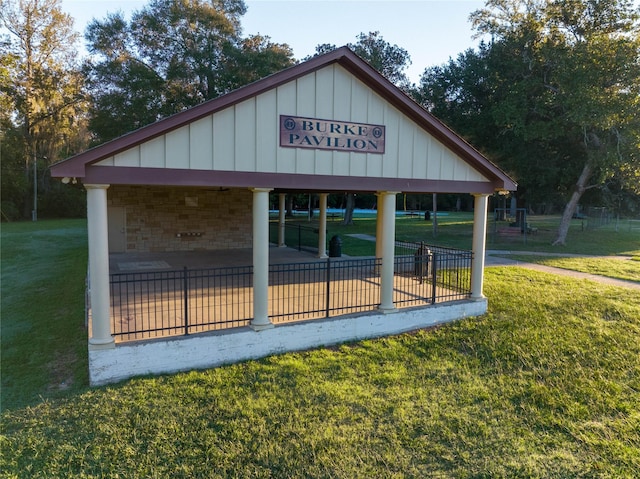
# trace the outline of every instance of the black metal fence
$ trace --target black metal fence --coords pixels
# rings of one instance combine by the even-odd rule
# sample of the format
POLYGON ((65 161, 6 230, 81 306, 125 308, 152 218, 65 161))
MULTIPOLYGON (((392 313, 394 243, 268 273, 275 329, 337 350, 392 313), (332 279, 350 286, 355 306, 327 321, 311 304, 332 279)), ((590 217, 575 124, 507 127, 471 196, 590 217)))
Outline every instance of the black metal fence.
MULTIPOLYGON (((236 267, 152 272, 118 273, 111 275, 111 304, 112 334, 121 341, 190 334, 249 325, 253 315, 253 267, 236 267)), ((381 259, 371 258, 345 259, 328 259, 319 261, 269 265, 269 316, 274 323, 320 318, 374 310, 380 303, 380 279, 381 259)), ((394 303, 400 307, 415 306, 464 299, 470 296, 471 252, 426 246, 422 244, 407 244, 408 251, 416 248, 414 253, 396 256, 394 268, 394 303)))
MULTIPOLYGON (((318 242, 319 232, 318 225, 311 224, 305 225, 298 223, 285 223, 285 244, 290 247, 299 250, 318 251, 318 242)), ((278 244, 278 235, 279 225, 278 221, 269 221, 269 239, 271 243, 278 244)))
POLYGON ((404 292, 412 290, 414 294, 395 294, 394 299, 395 304, 416 305, 423 303, 425 298, 430 298, 430 303, 460 300, 469 298, 471 294, 471 281, 472 251, 462 250, 415 242, 404 241, 400 240, 395 243, 395 269, 396 283, 402 282, 401 278, 417 279, 417 285, 406 280, 399 286, 399 291, 404 292), (413 284, 413 288, 408 287, 413 284))
POLYGON ((248 325, 253 315, 252 267, 238 267, 191 270, 186 269, 174 271, 128 273, 111 274, 111 301, 112 335, 126 340, 185 334, 248 325))
POLYGON ((612 210, 606 207, 588 207, 587 210, 586 215, 583 220, 583 229, 594 229, 599 228, 605 226, 609 224, 613 221, 614 216, 612 210), (584 224, 586 219, 586 225, 584 224))
POLYGON ((274 265, 270 265, 270 316, 274 322, 283 322, 295 320, 327 317, 376 309, 380 303, 379 280, 380 259, 370 258, 333 260, 329 258, 323 261, 274 265))

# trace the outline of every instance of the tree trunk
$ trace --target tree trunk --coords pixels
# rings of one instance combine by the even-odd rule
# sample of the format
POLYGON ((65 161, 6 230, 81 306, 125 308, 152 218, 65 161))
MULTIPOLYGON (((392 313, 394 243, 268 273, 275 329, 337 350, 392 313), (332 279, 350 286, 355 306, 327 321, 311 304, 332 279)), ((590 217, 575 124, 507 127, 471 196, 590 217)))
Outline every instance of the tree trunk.
POLYGON ((286 208, 286 212, 285 217, 289 218, 293 217, 293 197, 292 193, 287 195, 286 208))
POLYGON ((433 237, 437 237, 438 233, 437 209, 437 193, 433 193, 432 198, 433 208, 432 206, 433 213, 432 217, 433 237))
POLYGON ((345 212, 343 222, 344 225, 353 225, 353 215, 355 207, 355 195, 349 192, 346 196, 346 201, 345 212))
POLYGON ((592 161, 588 160, 583 169, 577 182, 573 193, 569 201, 565 207, 561 220, 556 239, 551 245, 565 245, 568 232, 571 220, 581 197, 587 188, 587 184, 593 171, 592 161))

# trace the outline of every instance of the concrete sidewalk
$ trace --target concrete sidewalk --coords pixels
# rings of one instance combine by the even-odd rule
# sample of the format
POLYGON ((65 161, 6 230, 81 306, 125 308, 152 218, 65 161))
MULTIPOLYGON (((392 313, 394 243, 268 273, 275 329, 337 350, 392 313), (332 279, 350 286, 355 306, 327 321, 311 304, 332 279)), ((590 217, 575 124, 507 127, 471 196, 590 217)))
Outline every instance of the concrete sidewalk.
MULTIPOLYGON (((581 279, 585 279, 600 283, 609 285, 634 289, 640 291, 640 282, 631 281, 612 278, 560 268, 526 262, 519 260, 515 260, 503 257, 511 254, 539 256, 578 257, 584 257, 584 255, 580 255, 560 253, 544 253, 517 251, 487 250, 485 260, 485 267, 506 266, 517 266, 523 268, 581 279)), ((607 256, 607 258, 620 261, 630 260, 630 257, 607 256)))

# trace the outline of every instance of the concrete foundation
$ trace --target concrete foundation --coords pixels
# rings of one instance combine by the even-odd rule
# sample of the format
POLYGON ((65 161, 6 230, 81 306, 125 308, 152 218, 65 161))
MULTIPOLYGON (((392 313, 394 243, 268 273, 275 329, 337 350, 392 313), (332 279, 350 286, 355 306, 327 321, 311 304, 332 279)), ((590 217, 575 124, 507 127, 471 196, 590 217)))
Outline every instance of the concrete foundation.
POLYGON ((246 327, 177 338, 152 340, 118 345, 111 349, 89 349, 90 384, 94 386, 117 382, 129 378, 142 375, 172 373, 196 369, 202 369, 289 352, 309 349, 352 341, 398 334, 449 322, 466 317, 484 314, 487 309, 487 300, 467 300, 419 308, 403 309, 389 315, 379 312, 277 325, 273 328, 259 331, 246 327))

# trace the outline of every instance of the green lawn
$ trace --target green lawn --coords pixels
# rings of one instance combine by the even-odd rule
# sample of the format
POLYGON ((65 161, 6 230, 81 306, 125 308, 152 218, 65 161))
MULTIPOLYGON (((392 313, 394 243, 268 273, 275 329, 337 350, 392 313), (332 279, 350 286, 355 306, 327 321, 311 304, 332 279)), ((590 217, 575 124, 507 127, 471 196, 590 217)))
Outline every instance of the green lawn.
MULTIPOLYGON (((581 220, 572 220, 566 246, 552 246, 560 220, 559 216, 532 216, 527 217, 527 222, 538 231, 534 234, 527 235, 526 239, 520 235, 513 237, 502 237, 493 233, 495 229, 508 228, 508 223, 488 221, 487 249, 518 251, 535 251, 540 252, 593 255, 617 255, 622 254, 640 256, 640 222, 625 220, 592 230, 583 230, 581 220)), ((396 239, 417 242, 423 241, 430 244, 471 250, 472 238, 473 214, 466 212, 446 212, 438 218, 438 226, 436 235, 431 221, 424 221, 423 217, 398 217, 396 221, 396 239)), ((339 234, 343 242, 343 253, 352 256, 375 255, 375 246, 370 242, 348 236, 355 233, 367 234, 375 236, 376 226, 375 216, 355 218, 354 225, 348 226, 342 225, 340 221, 328 221, 327 226, 327 239, 339 234)), ((296 218, 288 222, 293 225, 299 224, 317 229, 317 222, 296 218)), ((317 235, 306 237, 311 246, 317 246, 317 235)))
MULTIPOLYGON (((86 268, 86 238, 82 221, 2 225, 2 408, 0 468, 4 477, 268 477, 637 477, 640 463, 640 299, 635 291, 515 268, 492 268, 485 272, 489 314, 432 330, 301 353, 293 353, 204 371, 132 380, 108 387, 89 389, 86 383, 86 333, 83 326, 83 293, 86 268)), ((634 251, 633 242, 617 240, 619 252, 634 251)))
POLYGON ((624 219, 596 229, 585 229, 582 220, 576 219, 572 220, 565 246, 552 246, 560 220, 560 216, 539 216, 533 215, 527 217, 527 223, 538 231, 525 237, 519 235, 514 238, 501 237, 492 232, 496 229, 505 228, 504 223, 489 223, 488 232, 487 248, 492 249, 522 251, 533 251, 555 253, 567 253, 589 255, 629 255, 640 256, 640 222, 636 220, 624 219))
POLYGON ((2 345, 1 353, 2 375, 1 404, 3 409, 38 403, 44 398, 65 396, 68 392, 84 389, 87 385, 87 335, 84 316, 84 296, 87 258, 86 220, 61 220, 33 223, 2 224, 1 245, 1 293, 2 319, 1 323, 2 345))
POLYGON ((599 257, 561 257, 538 255, 514 254, 516 255, 505 255, 504 257, 511 259, 565 269, 631 281, 640 282, 640 256, 619 258, 599 257))
POLYGON ((481 318, 464 320, 435 330, 302 353, 290 354, 205 371, 129 381, 119 385, 69 394, 64 398, 3 413, 2 469, 8 477, 552 477, 636 477, 640 461, 640 299, 629 291, 512 268, 497 268, 486 273, 490 312, 481 318))

